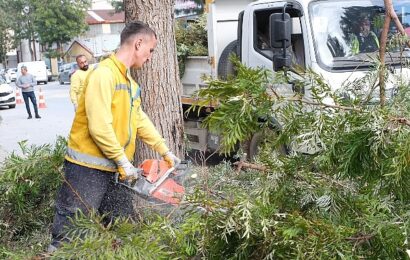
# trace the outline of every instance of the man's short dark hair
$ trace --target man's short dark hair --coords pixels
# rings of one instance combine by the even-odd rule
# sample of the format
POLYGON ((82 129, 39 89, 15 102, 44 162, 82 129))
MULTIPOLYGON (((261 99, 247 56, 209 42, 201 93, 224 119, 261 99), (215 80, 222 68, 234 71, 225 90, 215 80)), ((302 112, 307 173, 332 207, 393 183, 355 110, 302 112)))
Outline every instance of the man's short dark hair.
POLYGON ((146 24, 142 22, 139 21, 135 22, 127 23, 124 29, 122 30, 120 38, 120 44, 122 45, 133 36, 137 34, 141 34, 152 35, 156 38, 157 38, 156 33, 146 24))

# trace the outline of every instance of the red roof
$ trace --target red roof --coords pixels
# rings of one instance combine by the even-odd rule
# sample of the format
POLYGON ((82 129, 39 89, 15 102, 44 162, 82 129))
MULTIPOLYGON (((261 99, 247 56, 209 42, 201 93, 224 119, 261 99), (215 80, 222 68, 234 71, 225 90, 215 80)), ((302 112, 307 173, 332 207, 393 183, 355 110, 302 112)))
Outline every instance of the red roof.
POLYGON ((87 12, 86 21, 88 25, 97 24, 118 23, 124 23, 125 21, 125 15, 124 11, 116 13, 115 10, 110 9, 112 10, 88 10, 87 12))

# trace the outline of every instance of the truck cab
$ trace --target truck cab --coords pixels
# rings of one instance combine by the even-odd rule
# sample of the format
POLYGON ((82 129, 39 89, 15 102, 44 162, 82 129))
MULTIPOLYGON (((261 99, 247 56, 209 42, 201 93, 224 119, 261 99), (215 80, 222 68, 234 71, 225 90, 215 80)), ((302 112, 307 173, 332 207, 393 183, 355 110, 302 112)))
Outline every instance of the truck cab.
MULTIPOLYGON (((229 61, 229 54, 234 53, 239 56, 242 63, 250 67, 263 67, 275 71, 274 56, 281 55, 284 51, 290 54, 291 66, 297 65, 303 68, 309 68, 316 73, 321 75, 334 91, 345 85, 362 77, 373 68, 379 54, 380 38, 384 23, 385 9, 383 0, 272 0, 244 1, 216 0, 207 4, 208 26, 208 57, 202 57, 202 60, 191 57, 187 64, 185 74, 182 79, 183 89, 183 102, 184 108, 192 104, 191 96, 194 91, 207 86, 201 81, 201 75, 205 74, 217 78, 222 78, 235 73, 229 61), (273 46, 272 38, 277 28, 272 25, 271 14, 288 14, 290 21, 290 38, 288 47, 279 46, 273 46)), ((402 43, 389 46, 386 55, 386 64, 393 73, 400 71, 401 81, 408 81, 410 77, 409 69, 403 66, 403 61, 410 57, 410 49, 402 43)), ((218 137, 214 136, 201 128, 198 123, 201 119, 201 115, 196 118, 188 118, 185 131, 190 134, 194 128, 205 135, 194 139, 201 143, 198 148, 208 150, 217 146, 218 137), (196 120, 197 124, 191 122, 196 120)), ((395 0, 393 4, 398 17, 406 32, 410 35, 410 0, 395 0)), ((388 42, 400 41, 396 34, 398 30, 393 20, 389 29, 388 42)), ((388 94, 393 92, 394 82, 390 77, 387 81, 388 94)), ((305 91, 305 97, 309 99, 309 91, 305 91)), ((292 91, 291 84, 286 91, 292 91)))

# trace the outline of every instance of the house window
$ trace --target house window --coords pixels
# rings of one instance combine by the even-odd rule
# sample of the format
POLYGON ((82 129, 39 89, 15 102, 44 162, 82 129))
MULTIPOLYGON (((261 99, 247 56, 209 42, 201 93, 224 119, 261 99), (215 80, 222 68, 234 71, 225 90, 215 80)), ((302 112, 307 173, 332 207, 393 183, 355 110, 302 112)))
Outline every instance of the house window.
POLYGON ((102 28, 103 34, 109 34, 111 33, 111 29, 110 24, 102 24, 102 28))

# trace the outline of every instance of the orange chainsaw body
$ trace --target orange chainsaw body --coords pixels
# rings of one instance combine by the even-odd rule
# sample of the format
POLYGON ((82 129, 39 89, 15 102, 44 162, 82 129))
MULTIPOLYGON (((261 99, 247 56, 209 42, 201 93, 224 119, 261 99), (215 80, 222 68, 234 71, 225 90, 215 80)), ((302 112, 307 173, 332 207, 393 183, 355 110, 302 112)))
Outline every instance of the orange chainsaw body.
POLYGON ((167 163, 162 160, 152 159, 148 159, 139 165, 139 168, 144 169, 141 177, 145 179, 145 181, 149 183, 144 185, 143 189, 141 185, 139 188, 142 189, 145 194, 166 203, 175 204, 179 204, 182 199, 185 192, 185 188, 171 177, 178 175, 177 169, 169 167, 167 163))

